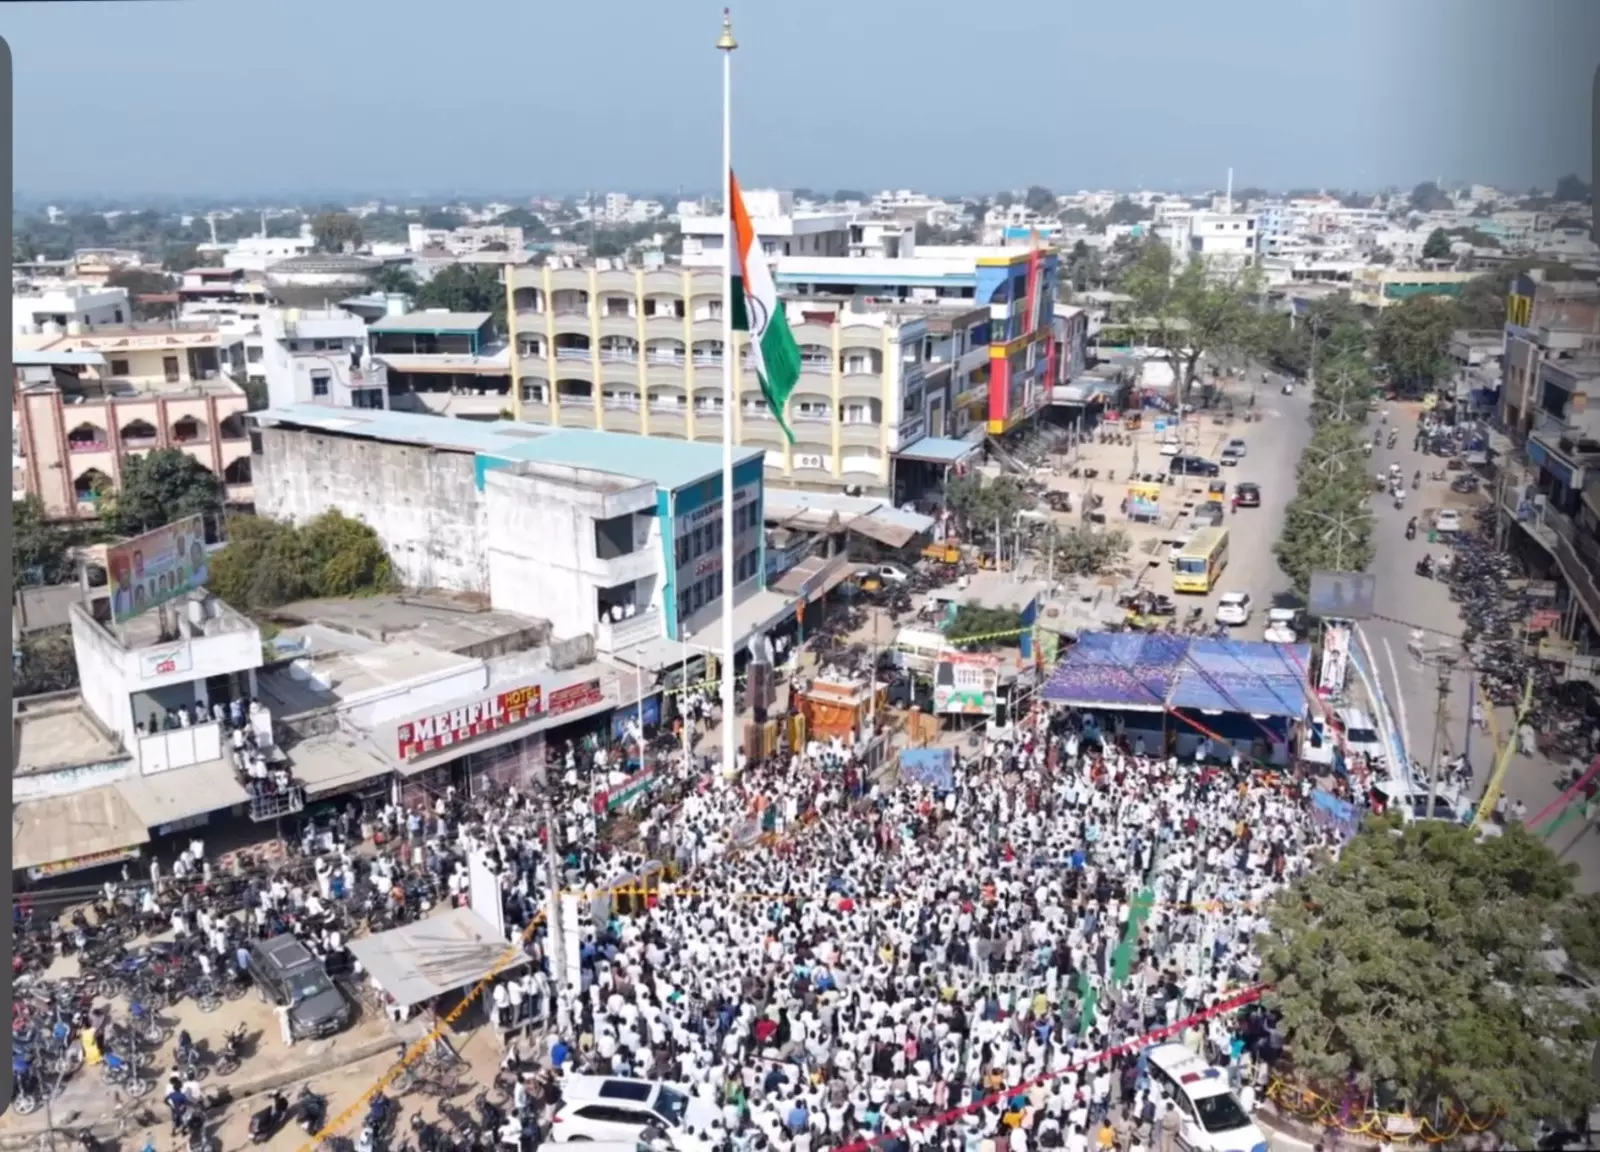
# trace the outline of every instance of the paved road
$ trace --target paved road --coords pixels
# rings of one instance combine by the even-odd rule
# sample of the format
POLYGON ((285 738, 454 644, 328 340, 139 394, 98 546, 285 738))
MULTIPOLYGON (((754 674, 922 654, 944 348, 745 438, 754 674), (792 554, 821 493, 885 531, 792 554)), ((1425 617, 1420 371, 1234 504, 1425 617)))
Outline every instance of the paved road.
MULTIPOLYGON (((1415 575, 1414 564, 1425 554, 1444 555, 1442 545, 1429 546, 1423 535, 1408 543, 1403 536, 1406 519, 1428 507, 1439 507, 1445 496, 1445 486, 1425 482, 1421 494, 1408 492, 1405 509, 1397 511, 1388 499, 1373 497, 1377 524, 1377 548, 1372 570, 1376 578, 1376 609, 1381 617, 1362 625, 1392 705, 1397 708, 1411 759, 1429 764, 1434 753, 1439 674, 1436 664, 1420 662, 1407 653, 1407 641, 1414 626, 1429 630, 1429 647, 1459 652, 1460 615, 1441 583, 1415 575)), ((1480 793, 1493 769, 1492 735, 1470 726, 1471 672, 1464 668, 1451 676, 1438 745, 1445 756, 1465 750, 1475 770, 1475 791, 1480 793)), ((1522 800, 1531 815, 1538 812, 1558 796, 1554 781, 1562 767, 1540 757, 1528 758, 1518 755, 1508 770, 1505 788, 1509 800, 1522 800)), ((1576 822, 1553 835, 1550 846, 1580 867, 1579 885, 1584 891, 1600 891, 1600 835, 1576 822)), ((1416 424, 1415 408, 1392 407, 1390 418, 1401 432, 1396 450, 1374 452, 1373 473, 1397 462, 1408 479, 1420 468, 1425 476, 1442 462, 1411 451, 1411 436, 1416 424)), ((1510 727, 1510 709, 1497 710, 1495 725, 1503 741, 1510 727)))

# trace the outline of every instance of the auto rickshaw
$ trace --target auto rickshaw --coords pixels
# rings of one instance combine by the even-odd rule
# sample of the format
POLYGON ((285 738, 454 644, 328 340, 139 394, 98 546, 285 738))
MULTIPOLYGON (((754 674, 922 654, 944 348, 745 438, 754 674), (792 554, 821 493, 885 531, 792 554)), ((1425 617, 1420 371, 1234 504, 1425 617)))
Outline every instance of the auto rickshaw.
POLYGON ((961 557, 960 543, 953 541, 931 543, 924 548, 921 554, 923 558, 938 563, 950 565, 959 564, 961 557))
POLYGON ((1207 492, 1209 497, 1214 497, 1220 500, 1225 498, 1227 493, 1227 481, 1220 479, 1213 479, 1209 481, 1207 492))

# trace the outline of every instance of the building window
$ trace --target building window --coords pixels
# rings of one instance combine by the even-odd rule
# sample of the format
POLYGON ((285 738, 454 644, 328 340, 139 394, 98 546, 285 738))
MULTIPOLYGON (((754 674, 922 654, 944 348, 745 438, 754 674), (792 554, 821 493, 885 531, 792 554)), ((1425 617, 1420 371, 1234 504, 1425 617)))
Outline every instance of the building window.
POLYGON ((125 377, 130 375, 130 367, 128 359, 111 359, 111 375, 115 377, 125 377))
POLYGON ((114 323, 119 324, 124 323, 124 314, 121 308, 114 309, 114 323))
POLYGON ((326 374, 314 374, 311 379, 313 397, 327 397, 330 392, 330 376, 326 374))
POLYGON ((263 357, 263 348, 258 346, 246 348, 246 360, 250 363, 258 363, 262 361, 263 357))

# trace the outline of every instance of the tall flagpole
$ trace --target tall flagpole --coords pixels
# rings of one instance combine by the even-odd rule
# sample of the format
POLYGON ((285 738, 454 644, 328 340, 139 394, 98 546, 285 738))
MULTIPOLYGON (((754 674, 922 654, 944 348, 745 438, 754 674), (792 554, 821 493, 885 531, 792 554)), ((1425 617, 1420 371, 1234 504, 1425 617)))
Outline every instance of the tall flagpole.
POLYGON ((722 564, 721 638, 722 662, 721 697, 722 709, 722 774, 733 777, 736 764, 738 710, 736 704, 734 634, 734 594, 736 582, 734 524, 734 364, 736 353, 733 320, 733 262, 739 258, 731 205, 731 56, 738 46, 731 32, 731 12, 724 8, 722 31, 716 46, 722 55, 722 159, 720 182, 724 224, 724 257, 722 305, 723 350, 722 359, 722 564))

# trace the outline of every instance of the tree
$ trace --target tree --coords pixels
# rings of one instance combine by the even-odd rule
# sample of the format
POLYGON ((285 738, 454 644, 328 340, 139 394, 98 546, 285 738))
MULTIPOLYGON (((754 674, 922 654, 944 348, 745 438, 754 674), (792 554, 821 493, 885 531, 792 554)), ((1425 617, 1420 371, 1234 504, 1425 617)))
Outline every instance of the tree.
POLYGON ((170 303, 152 298, 170 294, 173 286, 171 278, 164 274, 143 268, 125 267, 114 271, 106 277, 106 287, 121 288, 127 291, 134 317, 141 319, 163 318, 171 314, 174 306, 170 303))
POLYGON ((341 212, 323 212, 313 217, 311 221, 312 236, 319 251, 330 253, 338 253, 359 247, 363 240, 362 228, 358 219, 350 214, 341 212))
POLYGON ((1018 513, 1033 506, 1034 501, 1014 476, 1002 475, 986 482, 982 473, 973 472, 948 482, 945 491, 946 504, 955 516, 961 538, 973 541, 988 541, 992 547, 996 542, 996 526, 1002 532, 1012 532, 1018 513))
POLYGON ((1415 186, 1410 197, 1411 208, 1416 212, 1427 213, 1447 210, 1453 206, 1449 196, 1432 181, 1425 181, 1415 186))
POLYGON ((829 199, 834 203, 865 202, 870 198, 863 192, 855 189, 838 189, 833 192, 829 199))
POLYGON ((443 208, 423 208, 421 215, 421 222, 425 228, 432 230, 439 230, 450 231, 463 226, 468 222, 464 216, 452 210, 443 208))
POLYGON ((1461 326, 1469 330, 1485 330, 1502 328, 1506 321, 1507 311, 1505 285, 1498 274, 1484 274, 1464 283, 1456 303, 1461 326))
POLYGON ((1150 209, 1142 207, 1128 198, 1118 198, 1106 213, 1105 220, 1108 225, 1130 225, 1151 219, 1153 214, 1150 209))
POLYGON ((1426 239, 1422 251, 1422 258, 1427 259, 1447 259, 1452 255, 1451 240, 1442 228, 1435 228, 1426 239))
POLYGON ((991 608, 972 603, 958 605, 955 617, 945 630, 946 639, 966 651, 977 651, 998 647, 1018 648, 1021 632, 1021 607, 1005 608, 991 608))
POLYGON ((1376 332, 1375 347, 1378 358, 1387 366, 1390 378, 1398 389, 1415 394, 1430 388, 1435 379, 1450 373, 1450 363, 1447 354, 1451 335, 1461 321, 1454 301, 1432 295, 1418 295, 1384 310, 1379 316, 1376 332))
POLYGON ((505 315, 505 289, 495 268, 484 265, 450 264, 440 270, 430 279, 418 286, 414 294, 414 306, 419 309, 444 309, 456 312, 491 312, 498 332, 507 331, 505 315))
POLYGON ((1131 541, 1126 533, 1118 529, 1098 530, 1080 526, 1062 527, 1052 522, 1040 532, 1031 544, 1031 552, 1055 577, 1097 575, 1106 571, 1125 555, 1131 541))
POLYGON ((193 245, 180 245, 167 250, 163 256, 162 265, 163 269, 169 272, 180 273, 189 269, 204 266, 208 263, 202 256, 197 247, 193 245))
POLYGON ((1337 1102, 1354 1097, 1432 1120, 1463 1112, 1494 1121, 1495 1132, 1514 1147, 1529 1147, 1538 1121, 1583 1116, 1596 1099, 1591 1060, 1600 1023, 1593 1003, 1562 996, 1541 952, 1561 939, 1576 866, 1560 863, 1545 845, 1513 823, 1500 836, 1480 837, 1471 829, 1448 821, 1419 821, 1405 826, 1394 816, 1371 820, 1334 861, 1312 871, 1277 896, 1266 912, 1269 931, 1258 938, 1267 1006, 1280 1012, 1292 1079, 1337 1102))
POLYGON ((228 544, 211 557, 209 588, 229 604, 246 612, 261 613, 304 598, 343 597, 391 590, 396 585, 392 565, 374 531, 369 526, 330 510, 300 528, 263 517, 243 516, 231 518, 228 544))
POLYGON ((1160 349, 1174 376, 1177 403, 1187 405, 1202 357, 1219 353, 1251 353, 1260 350, 1267 330, 1255 304, 1260 280, 1253 268, 1240 275, 1214 273, 1203 258, 1193 258, 1178 267, 1170 249, 1161 242, 1146 243, 1122 278, 1122 291, 1133 297, 1133 318, 1155 322, 1146 339, 1160 349))
POLYGON ((196 514, 215 514, 223 504, 224 489, 216 475, 183 450, 169 448, 154 450, 141 456, 124 456, 121 467, 122 475, 120 487, 110 499, 101 501, 102 516, 110 527, 121 536, 135 536, 196 514))
POLYGON ((71 555, 72 537, 68 532, 47 522, 44 505, 37 496, 29 495, 12 504, 13 532, 12 578, 14 589, 26 584, 55 584, 71 579, 75 571, 71 555))
POLYGON ((1292 589, 1302 598, 1308 596, 1311 576, 1316 571, 1366 571, 1373 558, 1373 518, 1363 492, 1352 494, 1351 485, 1332 484, 1322 488, 1304 490, 1286 506, 1283 529, 1274 549, 1279 568, 1290 581, 1292 589))
POLYGON ((994 198, 994 203, 999 207, 1003 209, 1008 209, 1016 203, 1016 198, 1015 193, 1009 190, 998 192, 994 198))
POLYGON ((1048 188, 1041 185, 1032 185, 1027 188, 1024 195, 1024 205, 1029 211, 1041 215, 1053 215, 1057 209, 1057 198, 1054 192, 1048 188))
POLYGON ((79 674, 70 633, 50 632, 23 637, 17 644, 19 658, 13 690, 17 697, 72 690, 80 686, 79 674))
POLYGON ((548 229, 542 218, 527 209, 518 207, 513 208, 502 214, 494 220, 494 224, 510 227, 519 227, 523 229, 525 238, 537 238, 548 234, 548 229))
POLYGON ((373 287, 380 292, 392 294, 402 294, 415 298, 419 286, 413 274, 404 265, 385 263, 376 269, 372 277, 373 287))
POLYGON ((1575 174, 1568 174, 1558 180, 1553 197, 1555 202, 1580 203, 1588 203, 1591 195, 1590 185, 1575 174))

